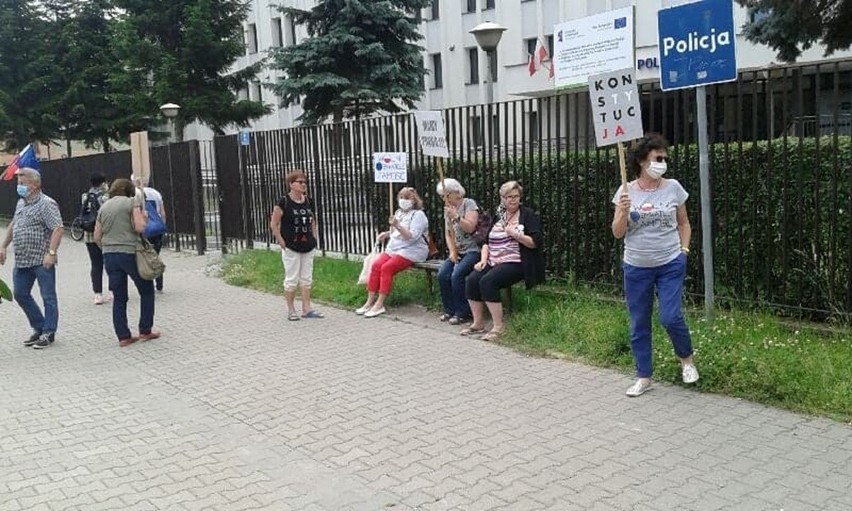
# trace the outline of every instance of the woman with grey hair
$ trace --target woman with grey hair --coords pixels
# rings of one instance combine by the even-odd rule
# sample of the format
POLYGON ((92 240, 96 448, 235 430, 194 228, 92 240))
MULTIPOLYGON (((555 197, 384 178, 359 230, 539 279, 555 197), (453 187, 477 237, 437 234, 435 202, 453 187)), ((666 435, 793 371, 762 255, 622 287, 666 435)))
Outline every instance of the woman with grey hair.
POLYGON ((469 301, 473 316, 473 324, 461 331, 461 335, 472 335, 485 332, 483 301, 487 307, 493 322, 491 330, 481 338, 487 341, 495 341, 504 331, 503 311, 500 290, 521 281, 530 289, 544 281, 545 273, 542 249, 543 239, 540 218, 532 209, 521 204, 523 187, 516 181, 509 181, 500 186, 501 212, 488 235, 487 243, 482 247, 480 260, 474 266, 474 271, 466 278, 466 295, 469 301))
POLYGON ((473 237, 479 220, 479 208, 474 200, 466 197, 464 188, 456 179, 446 178, 437 184, 437 193, 444 199, 445 233, 446 243, 449 248, 448 256, 439 269, 438 274, 443 310, 438 319, 456 325, 469 321, 472 317, 470 306, 465 295, 465 280, 480 257, 480 246, 473 237))

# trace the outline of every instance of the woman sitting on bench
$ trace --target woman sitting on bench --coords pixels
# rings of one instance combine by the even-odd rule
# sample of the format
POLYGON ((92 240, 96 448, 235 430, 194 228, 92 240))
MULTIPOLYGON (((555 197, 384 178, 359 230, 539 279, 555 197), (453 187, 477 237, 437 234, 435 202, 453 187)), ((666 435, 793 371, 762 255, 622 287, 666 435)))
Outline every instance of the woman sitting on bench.
POLYGON ((439 321, 447 321, 454 326, 471 320, 471 310, 465 295, 465 280, 480 257, 480 247, 473 235, 476 230, 479 217, 479 210, 475 200, 465 197, 465 188, 456 179, 446 178, 438 183, 437 192, 445 201, 444 211, 445 217, 452 229, 447 229, 446 237, 449 250, 448 257, 442 264, 438 273, 443 309, 443 313, 439 317, 439 321))
POLYGON ((426 235, 428 228, 428 219, 422 209, 422 201, 415 189, 410 187, 405 187, 398 192, 398 202, 399 208, 389 220, 389 230, 379 234, 377 239, 379 243, 389 238, 388 246, 372 265, 367 286, 368 294, 367 301, 354 312, 367 318, 371 318, 386 313, 384 303, 392 288, 394 275, 410 267, 415 263, 425 261, 429 251, 426 235))
POLYGON ((483 301, 487 307, 493 322, 492 329, 481 339, 494 342, 504 331, 503 311, 500 290, 523 280, 528 290, 544 281, 544 261, 541 247, 543 242, 540 217, 531 208, 521 205, 522 188, 517 181, 509 181, 500 186, 501 210, 488 237, 488 241, 481 249, 480 261, 475 264, 474 271, 466 278, 466 293, 473 315, 473 324, 461 331, 461 335, 473 335, 485 332, 483 301))

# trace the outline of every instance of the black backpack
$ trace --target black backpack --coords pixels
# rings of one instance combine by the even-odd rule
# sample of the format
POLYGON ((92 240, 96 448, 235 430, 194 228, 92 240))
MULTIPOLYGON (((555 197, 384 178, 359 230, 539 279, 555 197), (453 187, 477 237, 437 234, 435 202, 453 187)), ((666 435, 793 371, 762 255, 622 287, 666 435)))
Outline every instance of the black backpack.
POLYGON ((471 236, 477 244, 481 246, 487 244, 490 231, 493 226, 493 220, 491 215, 487 211, 480 209, 477 224, 475 229, 471 236))
POLYGON ((101 206, 100 199, 104 192, 100 191, 96 192, 88 192, 85 200, 82 206, 80 215, 82 227, 84 231, 90 232, 94 231, 98 213, 100 206, 101 206))

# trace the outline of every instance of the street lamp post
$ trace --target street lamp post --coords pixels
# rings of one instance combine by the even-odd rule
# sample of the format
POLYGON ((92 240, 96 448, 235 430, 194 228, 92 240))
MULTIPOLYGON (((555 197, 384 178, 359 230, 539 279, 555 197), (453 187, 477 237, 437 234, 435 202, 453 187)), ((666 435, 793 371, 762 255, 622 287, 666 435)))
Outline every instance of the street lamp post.
MULTIPOLYGON (((176 139, 175 121, 180 109, 179 105, 172 103, 167 103, 160 106, 160 110, 163 116, 167 118, 169 125, 169 137, 167 145, 167 151, 169 178, 169 186, 170 208, 168 212, 167 218, 171 219, 175 219, 175 212, 174 189, 172 164, 171 149, 171 143, 176 139)), ((176 223, 172 221, 173 227, 172 231, 175 251, 180 251, 180 246, 179 237, 175 231, 176 223)))
POLYGON ((478 45, 486 54, 488 61, 488 75, 487 79, 489 83, 487 90, 487 102, 490 106, 494 101, 494 76, 495 70, 492 64, 491 52, 496 51, 503 34, 508 28, 492 22, 483 22, 469 31, 475 38, 478 45))

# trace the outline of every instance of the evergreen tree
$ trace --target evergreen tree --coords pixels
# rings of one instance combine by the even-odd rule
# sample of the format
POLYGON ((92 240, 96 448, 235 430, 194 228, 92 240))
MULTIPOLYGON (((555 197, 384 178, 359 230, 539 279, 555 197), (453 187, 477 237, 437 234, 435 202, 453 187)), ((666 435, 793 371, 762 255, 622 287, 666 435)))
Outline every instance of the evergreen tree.
POLYGON ((768 45, 776 51, 781 60, 791 62, 800 56, 802 51, 810 48, 815 44, 823 44, 826 48, 826 56, 838 50, 843 50, 852 46, 852 0, 736 0, 740 5, 747 6, 755 21, 745 24, 744 33, 750 41, 768 45))
POLYGON ((70 140, 80 140, 90 147, 100 144, 105 151, 110 150, 109 140, 117 135, 113 119, 115 110, 109 98, 110 86, 109 77, 116 64, 110 44, 114 21, 111 0, 41 0, 47 23, 52 25, 47 42, 50 48, 55 69, 53 102, 51 117, 67 142, 66 155, 71 156, 70 140))
POLYGON ((238 101, 236 93, 260 71, 261 63, 229 75, 229 68, 237 58, 245 53, 242 24, 248 11, 248 2, 241 0, 114 0, 122 14, 113 40, 119 66, 111 76, 112 91, 111 100, 115 108, 119 134, 124 135, 161 123, 159 106, 170 101, 182 106, 177 122, 179 136, 187 122, 200 121, 219 134, 229 125, 241 125, 268 112, 268 107, 256 101, 238 101))
POLYGON ((295 23, 306 27, 309 37, 295 45, 276 49, 272 54, 272 68, 283 72, 283 77, 271 87, 287 106, 301 102, 304 112, 300 119, 305 124, 322 122, 330 116, 337 123, 345 117, 357 118, 375 112, 394 113, 413 106, 423 93, 423 77, 426 72, 420 46, 415 43, 423 38, 417 30, 418 22, 417 11, 429 5, 431 0, 320 0, 313 9, 306 11, 293 8, 280 8, 281 12, 292 17, 295 23))
POLYGON ((55 133, 56 127, 50 116, 50 105, 54 75, 52 55, 44 43, 50 30, 36 12, 37 2, 25 0, 0 0, 0 111, 5 112, 0 117, 0 142, 6 150, 16 150, 33 141, 48 141, 55 133))

